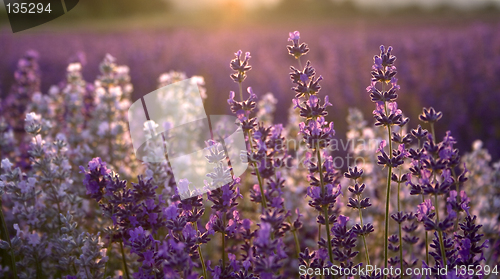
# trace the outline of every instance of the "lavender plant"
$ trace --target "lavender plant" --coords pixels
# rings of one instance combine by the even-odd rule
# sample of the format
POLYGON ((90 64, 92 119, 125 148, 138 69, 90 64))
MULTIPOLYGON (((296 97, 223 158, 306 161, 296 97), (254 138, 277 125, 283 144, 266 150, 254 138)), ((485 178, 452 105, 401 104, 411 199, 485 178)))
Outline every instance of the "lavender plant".
MULTIPOLYGON (((227 101, 245 135, 246 146, 240 155, 250 165, 251 173, 235 178, 230 151, 234 143, 217 141, 226 131, 223 123, 212 123, 214 138, 206 142, 205 158, 212 170, 205 174, 204 195, 186 179, 175 180, 169 163, 160 159, 172 150, 167 134, 161 136, 155 132, 160 125, 170 125, 149 120, 141 127, 148 141, 140 158, 146 162, 143 169, 135 165, 126 131, 126 114, 132 91, 128 67, 116 65, 114 58, 108 55, 100 65, 100 74, 91 87, 83 78, 81 64, 73 63, 68 66, 66 80, 43 94, 39 92, 38 66, 34 55, 24 56, 16 74, 16 91, 23 96, 15 108, 24 114, 23 131, 16 130, 20 123, 6 114, 0 122, 1 171, 0 176, 0 258, 0 276, 7 278, 228 278, 246 279, 313 278, 341 278, 332 272, 378 264, 400 269, 403 273, 388 278, 420 278, 405 273, 406 268, 429 267, 433 278, 483 278, 497 274, 499 236, 498 209, 499 164, 490 165, 491 157, 478 141, 470 153, 462 157, 456 148, 457 138, 448 131, 441 136, 439 122, 444 115, 433 108, 424 108, 419 118, 424 124, 411 128, 396 101, 400 88, 397 82, 393 48, 381 47, 372 67, 372 83, 367 89, 376 107, 373 113, 376 123, 371 127, 357 108, 349 111, 347 140, 363 140, 365 145, 354 145, 350 152, 358 158, 344 173, 335 165, 335 132, 328 111, 333 94, 320 98, 321 78, 309 60, 302 65, 302 57, 310 52, 308 45, 300 42, 300 32, 289 33, 288 53, 297 60, 298 68, 291 67, 290 77, 295 95, 288 125, 274 124, 273 112, 279 112, 278 98, 269 93, 261 97, 249 86, 244 96, 243 84, 250 70, 250 53, 237 52, 230 64, 232 80, 238 84, 238 93, 231 91, 227 101), (470 276, 453 273, 465 267, 487 266, 492 268, 470 276), (436 274, 443 268, 448 268, 448 274, 436 274), (349 186, 344 197, 341 185, 349 186), (290 144, 297 139, 304 145, 290 144)), ((195 76, 187 88, 163 91, 174 110, 189 105, 185 96, 201 93, 205 100, 204 80, 195 76)), ((160 76, 157 84, 162 88, 188 78, 184 73, 171 71, 160 76)), ((382 278, 385 274, 374 272, 358 276, 362 278, 382 278)), ((197 167, 186 164, 186 171, 198 172, 197 167)))
MULTIPOLYGON (((309 51, 307 44, 303 43, 299 44, 300 33, 296 31, 290 33, 289 39, 292 43, 288 48, 289 54, 297 58, 300 69, 291 66, 290 78, 296 87, 291 88, 296 92, 293 102, 300 111, 300 115, 304 120, 299 124, 300 133, 310 150, 308 163, 310 186, 306 193, 311 199, 308 204, 318 212, 317 221, 319 225, 318 230, 318 244, 320 249, 326 249, 329 262, 324 261, 327 267, 334 263, 334 248, 332 244, 330 225, 335 223, 337 217, 333 211, 336 199, 341 194, 340 185, 334 186, 339 175, 334 168, 332 157, 325 151, 330 145, 334 135, 333 123, 327 122, 324 117, 328 114, 326 108, 332 105, 326 95, 323 105, 317 95, 321 87, 318 83, 324 78, 320 76, 316 78, 315 70, 308 61, 303 69, 300 58, 309 51), (325 225, 326 239, 321 238, 321 225, 325 225)), ((337 248, 343 247, 342 242, 334 241, 337 246, 335 250, 336 260, 353 257, 350 251, 345 254, 337 248)), ((339 231, 335 230, 334 234, 339 238, 343 234, 339 231)), ((345 231, 345 222, 340 221, 341 225, 345 231)))

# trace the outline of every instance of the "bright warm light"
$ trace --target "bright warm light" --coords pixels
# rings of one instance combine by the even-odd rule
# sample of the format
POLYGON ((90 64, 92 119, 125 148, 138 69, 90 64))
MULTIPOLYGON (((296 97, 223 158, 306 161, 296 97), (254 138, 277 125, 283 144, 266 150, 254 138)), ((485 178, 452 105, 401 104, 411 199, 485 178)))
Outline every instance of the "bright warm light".
MULTIPOLYGON (((434 7, 443 4, 449 4, 461 8, 473 7, 488 3, 495 3, 500 5, 500 0, 476 0, 472 1, 468 0, 381 0, 377 1, 369 0, 352 0, 355 5, 366 8, 370 8, 377 7, 381 5, 399 6, 418 5, 424 7, 434 7)), ((208 7, 212 7, 216 8, 221 7, 226 7, 228 0, 192 0, 188 1, 182 0, 172 0, 176 6, 182 9, 202 9, 208 7)), ((235 2, 242 7, 246 9, 252 9, 264 7, 271 7, 281 2, 283 0, 235 0, 230 2, 235 2)), ((347 0, 330 0, 333 2, 342 2, 347 0)))
POLYGON ((242 9, 253 9, 263 7, 271 7, 279 3, 281 0, 193 0, 189 1, 179 0, 173 0, 176 6, 182 9, 197 9, 209 7, 218 8, 227 8, 231 9, 235 7, 239 7, 242 9))

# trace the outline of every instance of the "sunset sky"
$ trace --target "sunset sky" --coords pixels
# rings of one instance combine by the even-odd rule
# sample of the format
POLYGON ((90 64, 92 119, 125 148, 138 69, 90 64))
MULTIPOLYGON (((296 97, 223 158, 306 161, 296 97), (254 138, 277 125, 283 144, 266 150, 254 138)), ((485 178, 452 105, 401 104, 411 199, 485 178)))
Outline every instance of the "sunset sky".
MULTIPOLYGON (((450 4, 462 8, 473 7, 487 3, 495 3, 500 6, 500 0, 347 0, 355 3, 362 7, 367 7, 372 8, 376 6, 380 6, 385 4, 389 4, 393 6, 404 6, 417 4, 426 7, 430 7, 442 4, 450 4)), ((188 1, 182 0, 170 0, 183 9, 200 8, 206 5, 226 5, 231 2, 237 2, 248 8, 252 8, 266 6, 272 6, 280 2, 280 0, 192 0, 188 1)), ((345 0, 332 0, 338 2, 347 1, 345 0)), ((314 0, 310 0, 308 1, 314 2, 314 0)))
MULTIPOLYGON (((370 8, 376 8, 377 6, 390 5, 394 7, 403 6, 414 5, 416 4, 425 7, 431 7, 443 4, 450 4, 462 8, 476 7, 488 3, 494 3, 500 6, 500 0, 330 0, 336 2, 351 1, 361 7, 370 8)), ((249 9, 266 6, 271 7, 282 0, 188 0, 190 1, 182 0, 165 0, 167 1, 171 1, 176 7, 184 10, 205 8, 207 6, 221 6, 237 3, 249 9)), ((3 0, 0 0, 0 9, 4 9, 3 0)), ((314 3, 315 0, 303 0, 314 3)))

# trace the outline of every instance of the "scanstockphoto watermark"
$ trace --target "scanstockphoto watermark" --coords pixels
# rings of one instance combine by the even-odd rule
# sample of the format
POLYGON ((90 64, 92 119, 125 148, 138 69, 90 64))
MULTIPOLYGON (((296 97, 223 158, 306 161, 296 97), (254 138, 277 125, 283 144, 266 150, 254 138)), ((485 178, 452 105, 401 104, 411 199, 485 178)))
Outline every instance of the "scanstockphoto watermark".
POLYGON ((372 153, 380 144, 380 140, 350 139, 321 139, 307 142, 301 139, 278 139, 271 141, 258 140, 250 144, 258 145, 254 148, 249 148, 250 143, 246 139, 241 122, 233 115, 207 115, 203 105, 204 92, 200 91, 200 85, 205 82, 197 76, 166 85, 145 95, 131 105, 128 112, 130 134, 136 157, 146 163, 161 163, 167 161, 175 179, 181 200, 205 193, 233 182, 246 171, 250 164, 259 169, 276 168, 295 168, 308 169, 316 159, 312 154, 320 147, 330 157, 332 167, 339 169, 354 165, 365 165, 365 157, 351 154, 372 153), (275 152, 288 154, 285 158, 274 159, 275 152))
POLYGON ((236 117, 231 115, 207 115, 203 105, 204 92, 199 90, 204 81, 199 76, 169 84, 145 95, 131 105, 128 111, 129 129, 136 157, 144 162, 153 164, 167 161, 177 184, 180 197, 184 199, 205 193, 233 182, 238 177, 244 173, 248 167, 248 162, 242 160, 240 156, 242 149, 246 152, 247 148, 243 131, 236 117))
POLYGON ((319 140, 309 144, 303 140, 299 139, 289 139, 283 140, 279 139, 274 142, 273 146, 261 146, 257 144, 257 150, 271 149, 277 151, 287 151, 289 156, 287 160, 273 161, 262 159, 252 160, 252 155, 249 155, 251 160, 259 167, 263 164, 273 164, 274 167, 283 168, 308 168, 309 162, 316 163, 317 158, 313 157, 308 157, 307 152, 311 153, 315 150, 309 146, 324 146, 324 150, 331 156, 333 164, 336 169, 340 169, 354 165, 364 166, 366 162, 366 157, 361 155, 354 154, 373 153, 380 145, 382 139, 368 139, 362 138, 356 139, 352 138, 348 139, 333 139, 327 140, 319 140))
POLYGON ((442 275, 447 275, 448 271, 447 267, 443 268, 437 270, 437 274, 434 274, 430 268, 407 268, 402 270, 399 268, 394 267, 384 268, 378 267, 375 265, 369 265, 363 266, 359 265, 356 267, 348 268, 344 268, 339 266, 333 265, 330 267, 318 268, 314 268, 308 267, 304 265, 299 265, 299 275, 303 276, 307 275, 324 276, 330 275, 337 276, 364 276, 372 274, 382 275, 386 276, 415 275, 421 276, 442 275))

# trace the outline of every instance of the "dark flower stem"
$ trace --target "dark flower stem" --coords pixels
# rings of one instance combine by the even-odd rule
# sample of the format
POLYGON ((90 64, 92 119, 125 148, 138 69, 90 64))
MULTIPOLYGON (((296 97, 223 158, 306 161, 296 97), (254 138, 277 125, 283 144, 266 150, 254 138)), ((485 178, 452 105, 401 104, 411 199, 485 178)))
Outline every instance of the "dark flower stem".
MULTIPOLYGON (((454 182, 456 189, 457 196, 456 199, 458 205, 460 205, 461 199, 459 189, 459 184, 456 173, 453 167, 452 166, 451 170, 454 180, 454 182)), ((456 217, 454 230, 458 230, 459 217, 459 213, 457 210, 457 215, 456 217)))
POLYGON ((322 240, 321 239, 321 224, 318 224, 318 241, 322 240))
MULTIPOLYGON (((255 173, 258 179, 259 188, 261 193, 261 198, 262 210, 264 213, 264 211, 267 207, 267 202, 263 186, 263 182, 259 171, 256 163, 253 163, 254 169, 255 169, 255 173)), ((248 131, 248 135, 249 143, 252 153, 253 153, 254 150, 253 145, 253 140, 252 133, 248 131)), ((242 87, 241 82, 239 82, 239 91, 241 100, 243 103, 242 87)))
MULTIPOLYGON (((199 244, 197 248, 200 260, 202 266, 203 276, 204 279, 208 279, 206 267, 203 256, 201 248, 201 244, 199 244)), ((197 232, 198 230, 197 222, 193 222, 194 228, 197 232)))
MULTIPOLYGON (((301 250, 300 247, 300 243, 298 239, 297 233, 297 229, 296 228, 292 228, 291 231, 293 235, 295 243, 296 249, 296 255, 298 260, 300 258, 300 254, 301 250)), ((288 215, 287 220, 293 227, 293 223, 290 217, 288 215)), ((284 202, 283 204, 283 209, 286 213, 287 212, 284 202)), ((276 179, 276 174, 275 177, 276 179)))
MULTIPOLYGON (((261 193, 261 198, 262 210, 264 213, 264 211, 267 207, 267 201, 264 190, 263 185, 262 177, 261 176, 257 166, 257 163, 253 163, 254 169, 255 169, 255 173, 258 179, 259 188, 261 193)), ((253 153, 253 144, 252 146, 253 139, 252 135, 250 132, 248 133, 250 145, 250 146, 253 153)))
POLYGON ((226 265, 226 259, 225 242, 225 237, 226 219, 226 212, 224 212, 223 215, 223 226, 224 230, 225 231, 221 232, 221 236, 222 244, 221 242, 222 250, 222 267, 223 271, 226 265))
POLYGON ((13 278, 17 279, 17 271, 16 266, 15 259, 10 238, 7 228, 4 215, 3 213, 1 197, 0 200, 0 216, 2 228, 2 235, 4 236, 8 243, 10 248, 10 255, 11 261, 10 263, 12 272, 14 277, 13 278))
MULTIPOLYGON (((364 246, 365 252, 365 258, 367 263, 365 264, 370 265, 371 265, 370 260, 370 258, 367 244, 366 243, 366 235, 364 234, 362 234, 362 238, 364 246)), ((362 210, 360 208, 358 209, 360 221, 360 225, 363 229, 364 224, 363 221, 362 213, 362 210)), ((357 197, 360 201, 361 199, 361 194, 358 194, 357 197)), ((355 178, 354 181, 355 185, 357 182, 357 178, 355 178)))
POLYGON ((297 234, 296 229, 294 229, 293 228, 292 233, 294 237, 295 243, 296 248, 297 258, 300 258, 300 253, 301 251, 300 246, 300 242, 299 242, 297 234))
MULTIPOLYGON (((362 238, 363 242, 365 251, 365 256, 367 263, 367 265, 371 265, 370 263, 370 259, 369 254, 368 247, 366 243, 366 237, 364 233, 362 236, 362 238)), ((363 223, 362 210, 358 208, 360 220, 360 225, 363 229, 363 223)), ((361 199, 361 195, 358 195, 358 199, 361 199)))
POLYGON ((430 123, 431 129, 432 139, 434 143, 436 142, 435 135, 434 123, 432 122, 430 123))
MULTIPOLYGON (((328 251, 329 255, 330 262, 334 263, 333 262, 333 256, 331 240, 330 227, 329 223, 328 208, 327 206, 323 205, 323 212, 325 220, 325 224, 327 236, 328 251)), ((319 143, 318 142, 316 150, 318 162, 318 168, 320 180, 321 191, 322 195, 325 195, 325 188, 323 179, 322 164, 321 156, 319 147, 319 143)))
MULTIPOLYGON (((444 266, 446 266, 447 265, 446 260, 446 253, 444 247, 443 236, 442 232, 438 227, 438 233, 440 245, 441 252, 441 256, 443 261, 444 266)), ((439 210, 437 194, 434 195, 435 201, 436 219, 437 223, 438 225, 440 221, 439 214, 439 210)), ((435 135, 434 123, 432 121, 430 124, 431 128, 432 138, 433 143, 435 143, 436 142, 435 135)), ((457 193, 457 197, 459 195, 458 191, 457 193)), ((434 172, 434 176, 435 178, 435 174, 434 172)), ((458 214, 457 217, 458 219, 458 214)))
MULTIPOLYGON (((113 238, 112 234, 109 241, 109 247, 106 252, 106 256, 108 256, 108 260, 106 261, 103 275, 104 277, 105 278, 109 261, 109 255, 112 249, 113 238)), ((113 216, 115 207, 112 207, 111 216, 113 216)), ((114 223, 113 226, 113 232, 115 228, 115 227, 114 223)))
MULTIPOLYGON (((428 266, 429 262, 429 253, 428 246, 429 248, 428 239, 428 233, 429 232, 425 231, 425 242, 426 258, 426 263, 428 266)), ((423 194, 421 195, 422 199, 422 202, 425 202, 425 199, 423 194)))
POLYGON ((35 254, 34 256, 36 264, 36 279, 40 279, 44 278, 41 264, 40 259, 39 261, 38 257, 36 253, 34 253, 35 254))
POLYGON ((124 249, 123 246, 123 241, 124 240, 120 239, 120 248, 122 256, 123 265, 124 265, 125 274, 127 279, 130 279, 129 273, 126 260, 125 255, 124 249))
MULTIPOLYGON (((441 252, 441 256, 443 261, 444 266, 448 265, 447 264, 446 258, 446 254, 443 239, 443 235, 441 229, 438 228, 438 233, 440 245, 441 252)), ((437 223, 438 225, 440 221, 439 214, 439 210, 437 194, 434 195, 435 200, 436 218, 437 223)))
POLYGON ((106 274, 109 260, 109 256, 111 248, 112 248, 112 243, 110 238, 110 240, 109 247, 106 252, 106 256, 108 257, 108 261, 106 261, 104 270, 103 277, 106 278, 106 274))
MULTIPOLYGON (((425 231, 425 242, 426 258, 426 264, 429 265, 429 259, 428 242, 428 233, 429 232, 425 231)), ((419 138, 418 143, 418 148, 421 148, 421 142, 419 138)), ((425 202, 425 199, 423 194, 421 194, 422 200, 422 202, 425 202)))
MULTIPOLYGON (((398 223, 399 231, 399 246, 400 264, 400 270, 402 271, 403 269, 403 250, 402 236, 403 238, 402 231, 402 224, 400 223, 398 223)), ((398 191, 397 204, 398 212, 402 211, 401 210, 400 205, 400 187, 401 181, 400 183, 398 178, 397 191, 398 191)), ((399 176, 401 176, 401 169, 399 169, 399 176)), ((400 278, 404 278, 403 272, 400 278)))
MULTIPOLYGON (((384 244, 384 263, 385 263, 384 267, 388 268, 388 241, 389 221, 390 217, 389 216, 390 198, 391 182, 392 172, 392 168, 391 164, 388 168, 387 182, 386 191, 386 200, 385 217, 385 221, 384 244)), ((391 125, 386 126, 388 130, 388 134, 389 154, 391 160, 392 158, 392 150, 391 129, 391 125)), ((384 103, 385 108, 385 112, 387 116, 388 115, 387 106, 387 102, 384 103)), ((383 83, 381 87, 384 87, 383 83)), ((383 278, 386 278, 385 274, 383 278)), ((381 89, 384 90, 384 88, 381 89)))
POLYGON ((242 88, 242 83, 240 82, 237 84, 239 85, 239 89, 240 101, 244 102, 242 101, 244 101, 243 97, 242 88))
MULTIPOLYGON (((386 194, 385 223, 384 245, 385 249, 384 255, 384 259, 385 267, 389 266, 388 265, 388 240, 389 220, 389 215, 390 195, 390 191, 391 185, 390 187, 391 181, 392 169, 391 165, 388 170, 388 176, 387 180, 388 180, 386 188, 386 194)), ((390 128, 389 126, 389 130, 390 132, 390 128)))

